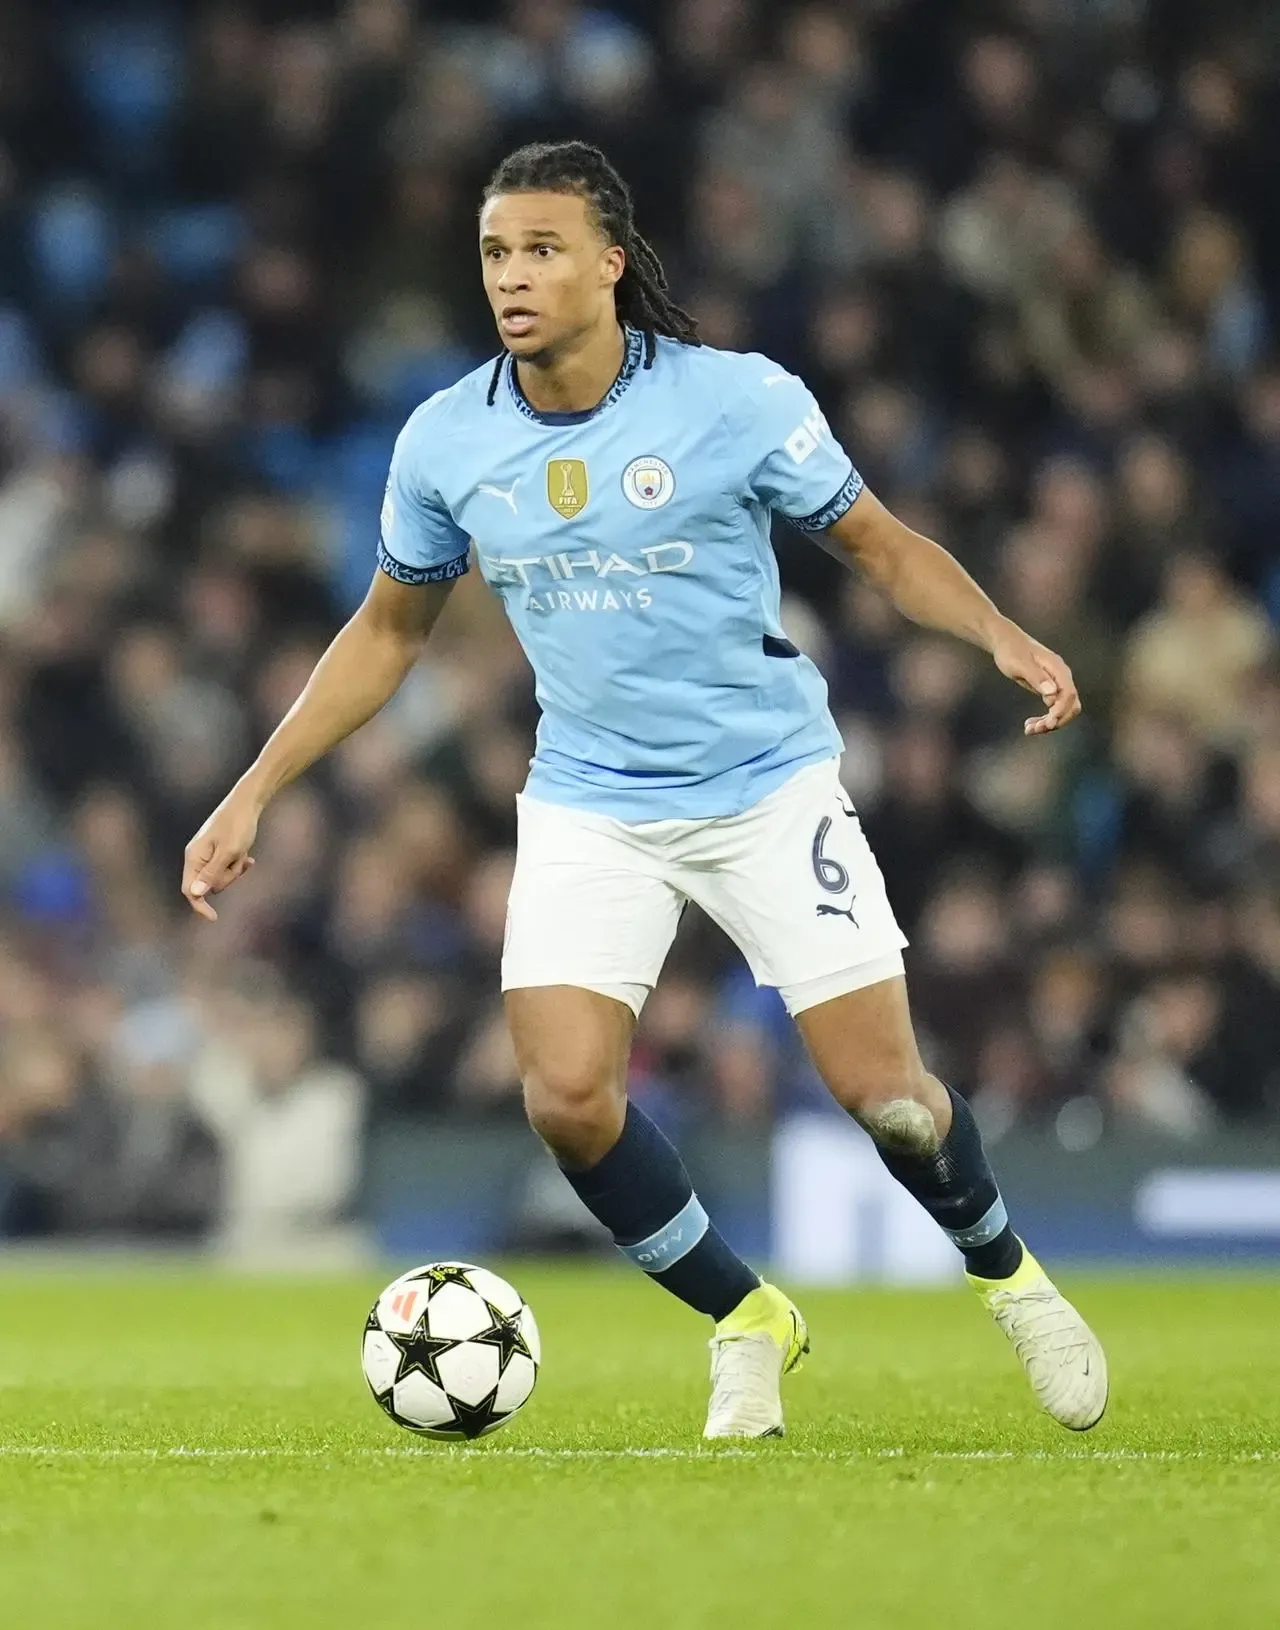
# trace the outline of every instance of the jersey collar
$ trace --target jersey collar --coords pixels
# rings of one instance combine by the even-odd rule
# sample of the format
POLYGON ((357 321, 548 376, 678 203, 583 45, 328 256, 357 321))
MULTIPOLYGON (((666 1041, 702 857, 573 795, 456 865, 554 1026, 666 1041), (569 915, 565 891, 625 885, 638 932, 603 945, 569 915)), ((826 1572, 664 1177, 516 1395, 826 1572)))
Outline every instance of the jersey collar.
POLYGON ((562 426, 582 423, 594 417, 619 399, 629 386, 638 370, 644 355, 644 337, 640 331, 628 326, 624 329, 626 341, 623 362, 617 377, 604 398, 591 409, 574 412, 539 412, 528 401, 518 383, 514 358, 508 358, 506 373, 511 397, 518 411, 529 420, 548 426, 562 426))

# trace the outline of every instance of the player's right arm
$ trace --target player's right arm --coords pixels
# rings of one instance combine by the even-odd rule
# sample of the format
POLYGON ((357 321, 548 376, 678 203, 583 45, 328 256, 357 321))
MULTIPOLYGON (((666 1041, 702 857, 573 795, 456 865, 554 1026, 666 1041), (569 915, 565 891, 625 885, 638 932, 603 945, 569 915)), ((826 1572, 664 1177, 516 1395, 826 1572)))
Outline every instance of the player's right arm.
POLYGON ((262 811, 276 794, 379 711, 396 692, 419 656, 453 586, 451 581, 418 586, 399 583, 379 569, 362 605, 332 641, 299 697, 264 746, 260 754, 186 846, 182 889, 195 912, 213 921, 217 917, 208 897, 224 890, 254 864, 250 855, 262 811))
POLYGON ((383 511, 377 569, 363 604, 332 641, 303 690, 256 759, 186 846, 182 890, 194 912, 212 921, 217 918, 210 899, 241 877, 254 863, 250 855, 261 815, 272 797, 373 716, 394 695, 417 660, 457 578, 467 571, 469 539, 451 518, 427 467, 439 448, 427 422, 433 402, 429 402, 409 419, 395 445, 383 511))

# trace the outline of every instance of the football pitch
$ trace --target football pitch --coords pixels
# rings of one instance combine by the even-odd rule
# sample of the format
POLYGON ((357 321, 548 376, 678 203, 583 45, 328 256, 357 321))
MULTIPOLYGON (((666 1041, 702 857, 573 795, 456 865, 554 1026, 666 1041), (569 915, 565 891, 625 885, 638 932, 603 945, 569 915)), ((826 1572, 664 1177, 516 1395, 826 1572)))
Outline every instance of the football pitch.
POLYGON ((357 1358, 364 1313, 394 1267, 356 1280, 251 1280, 180 1269, 12 1268, 0 1275, 0 1621, 65 1629, 291 1630, 438 1624, 456 1630, 866 1627, 870 1630, 1261 1627, 1280 1623, 1280 1279, 1217 1276, 1065 1280, 1110 1348, 1113 1406, 1096 1433, 1073 1438, 1036 1413, 1010 1350, 966 1291, 805 1294, 815 1350, 788 1386, 789 1437, 740 1449, 699 1447, 707 1360, 702 1322, 625 1270, 506 1265, 542 1325, 544 1368, 531 1404, 509 1429, 465 1448, 427 1444, 393 1428, 366 1393, 357 1358))

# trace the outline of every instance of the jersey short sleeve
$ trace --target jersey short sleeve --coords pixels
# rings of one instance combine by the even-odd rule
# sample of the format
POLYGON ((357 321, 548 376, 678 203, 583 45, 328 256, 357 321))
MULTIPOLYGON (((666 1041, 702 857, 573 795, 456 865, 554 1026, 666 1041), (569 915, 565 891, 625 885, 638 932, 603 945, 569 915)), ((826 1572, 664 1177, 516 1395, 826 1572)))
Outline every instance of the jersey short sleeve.
POLYGON ((831 526, 850 508, 864 487, 863 479, 836 438, 808 387, 800 379, 756 353, 741 358, 745 373, 739 417, 750 467, 747 484, 753 498, 791 520, 801 530, 819 532, 831 526))
POLYGON ((382 512, 377 565, 397 582, 416 585, 447 581, 462 576, 468 569, 469 536, 455 523, 430 473, 431 457, 439 454, 440 437, 427 412, 433 406, 430 401, 415 411, 403 427, 394 446, 382 512))

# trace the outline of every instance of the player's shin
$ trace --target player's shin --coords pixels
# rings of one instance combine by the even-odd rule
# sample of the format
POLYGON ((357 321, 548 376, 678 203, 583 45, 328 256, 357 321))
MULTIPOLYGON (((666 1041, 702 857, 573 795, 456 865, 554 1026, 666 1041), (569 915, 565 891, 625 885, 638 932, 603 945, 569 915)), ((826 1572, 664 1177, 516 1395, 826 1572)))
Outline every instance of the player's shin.
POLYGON ((1002 1280, 1014 1275, 1022 1260, 1024 1250, 1013 1230, 981 1140, 979 1129, 967 1102, 949 1087, 944 1088, 951 1100, 951 1124, 945 1136, 930 1150, 929 1139, 911 1139, 909 1127, 879 1127, 872 1115, 863 1119, 875 1138, 880 1158, 891 1173, 918 1201, 964 1254, 966 1271, 985 1280, 1002 1280))
POLYGON ((593 1166, 575 1169, 561 1161, 562 1171, 590 1212, 609 1230, 623 1255, 682 1301, 718 1321, 726 1318, 760 1283, 758 1276, 733 1252, 706 1215, 677 1150, 653 1122, 633 1104, 628 1104, 622 1131, 615 1145, 593 1166))

